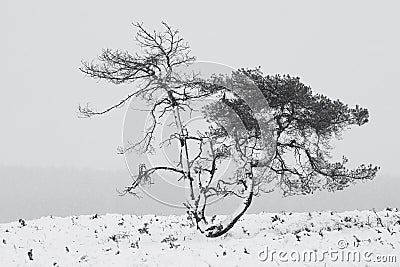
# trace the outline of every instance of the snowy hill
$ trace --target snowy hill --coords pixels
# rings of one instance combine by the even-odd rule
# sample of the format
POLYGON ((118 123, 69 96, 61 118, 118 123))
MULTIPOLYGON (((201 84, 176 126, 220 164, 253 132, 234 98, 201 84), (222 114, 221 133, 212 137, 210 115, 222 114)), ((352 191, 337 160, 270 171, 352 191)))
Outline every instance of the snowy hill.
MULTIPOLYGON (((339 213, 327 211, 307 213, 292 213, 288 212, 274 213, 248 214, 243 217, 228 234, 216 239, 208 239, 198 233, 186 216, 137 216, 113 214, 76 216, 63 218, 51 216, 29 221, 20 220, 16 222, 0 224, 0 266, 222 266, 400 266, 400 212, 396 209, 388 208, 382 211, 351 211, 339 213)), ((215 220, 221 220, 224 216, 218 216, 215 220)))

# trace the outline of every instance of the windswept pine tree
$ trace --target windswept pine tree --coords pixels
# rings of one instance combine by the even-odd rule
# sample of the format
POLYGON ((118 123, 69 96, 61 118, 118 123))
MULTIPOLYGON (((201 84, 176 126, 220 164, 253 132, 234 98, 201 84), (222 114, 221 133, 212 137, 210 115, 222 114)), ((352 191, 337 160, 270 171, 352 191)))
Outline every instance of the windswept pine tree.
POLYGON ((149 108, 150 122, 143 138, 129 146, 121 149, 121 154, 135 150, 145 154, 151 152, 156 145, 166 145, 165 141, 154 145, 154 135, 160 124, 161 119, 172 114, 174 118, 174 132, 167 141, 175 141, 180 151, 178 162, 174 165, 147 166, 139 165, 133 183, 123 192, 136 194, 140 185, 148 183, 156 172, 168 172, 176 174, 177 178, 185 181, 188 192, 185 204, 197 228, 208 237, 218 237, 229 231, 250 206, 254 196, 280 189, 285 196, 308 194, 324 189, 333 191, 341 190, 358 181, 373 179, 376 175, 379 167, 363 164, 354 170, 346 168, 347 158, 339 162, 330 162, 330 142, 351 126, 361 126, 368 122, 369 114, 367 109, 357 106, 352 108, 338 100, 333 101, 321 94, 314 94, 309 86, 304 85, 299 78, 286 75, 264 75, 260 68, 235 70, 229 75, 217 73, 206 80, 196 75, 180 75, 179 68, 196 62, 188 45, 175 29, 163 22, 161 32, 146 30, 141 23, 133 24, 137 30, 136 41, 141 53, 134 54, 121 50, 104 49, 96 62, 83 61, 80 70, 89 77, 108 81, 114 84, 135 83, 133 91, 119 102, 101 111, 97 111, 88 106, 78 108, 81 117, 90 117, 107 113, 122 106, 133 98, 142 99, 149 108), (207 206, 214 198, 239 197, 243 203, 222 222, 207 221, 205 214, 207 206), (184 114, 192 112, 193 103, 205 103, 201 110, 209 125, 207 130, 190 131, 186 126, 184 114), (217 177, 218 168, 227 160, 234 160, 235 168, 228 177, 217 177), (215 100, 211 102, 202 101, 210 98, 215 100), (197 144, 194 150, 192 143, 197 144))

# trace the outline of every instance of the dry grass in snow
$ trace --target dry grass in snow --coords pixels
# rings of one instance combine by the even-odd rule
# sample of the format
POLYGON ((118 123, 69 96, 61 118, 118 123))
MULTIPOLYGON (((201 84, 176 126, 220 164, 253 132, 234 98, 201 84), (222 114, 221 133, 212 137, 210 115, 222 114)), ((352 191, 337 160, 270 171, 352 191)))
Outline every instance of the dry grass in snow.
MULTIPOLYGON (((382 211, 351 211, 339 213, 328 211, 305 213, 294 213, 286 212, 276 213, 246 214, 230 232, 219 238, 209 239, 201 235, 186 216, 157 216, 153 215, 139 216, 112 214, 75 216, 63 218, 50 216, 28 221, 21 220, 0 225, 0 266, 222 266, 383 266, 400 266, 400 212, 396 209, 388 208, 382 211)), ((215 220, 221 220, 224 216, 218 216, 215 220)))

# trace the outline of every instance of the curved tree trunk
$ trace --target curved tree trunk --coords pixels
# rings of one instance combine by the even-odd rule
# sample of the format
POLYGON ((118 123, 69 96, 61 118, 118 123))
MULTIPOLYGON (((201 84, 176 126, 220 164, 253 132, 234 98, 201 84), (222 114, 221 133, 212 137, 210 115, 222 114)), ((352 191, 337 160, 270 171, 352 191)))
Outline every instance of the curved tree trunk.
POLYGON ((208 225, 200 225, 201 231, 208 237, 214 238, 222 235, 228 232, 236 223, 246 211, 249 207, 252 201, 254 193, 254 184, 253 175, 250 163, 247 163, 245 171, 245 180, 244 182, 247 187, 245 191, 246 196, 241 205, 224 220, 221 222, 210 226, 208 225), (206 226, 208 228, 202 228, 206 226))
MULTIPOLYGON (((184 177, 189 193, 186 197, 189 205, 188 206, 190 212, 194 217, 198 229, 208 237, 213 238, 218 237, 228 232, 236 223, 246 211, 252 202, 254 191, 254 185, 252 167, 251 161, 245 164, 245 175, 244 180, 245 190, 244 195, 246 196, 240 206, 225 219, 222 222, 210 225, 206 222, 204 214, 204 208, 207 203, 201 203, 205 205, 201 208, 200 201, 206 201, 205 197, 203 200, 201 194, 196 198, 194 194, 193 181, 193 177, 191 177, 191 172, 189 162, 188 148, 185 133, 180 116, 178 105, 175 105, 173 111, 176 126, 179 134, 180 134, 181 152, 182 157, 181 162, 185 173, 184 177)), ((168 92, 172 103, 174 100, 172 93, 168 92)))

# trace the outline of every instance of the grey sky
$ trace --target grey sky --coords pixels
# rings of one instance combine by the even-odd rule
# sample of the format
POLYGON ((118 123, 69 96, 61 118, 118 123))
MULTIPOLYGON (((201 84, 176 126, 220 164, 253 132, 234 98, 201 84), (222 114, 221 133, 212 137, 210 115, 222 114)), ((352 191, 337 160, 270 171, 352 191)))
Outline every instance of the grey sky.
MULTIPOLYGON (((282 200, 273 209, 315 209, 322 208, 347 209, 400 205, 394 189, 399 186, 398 152, 400 148, 398 116, 400 44, 398 11, 400 7, 399 1, 286 1, 246 1, 238 3, 231 1, 158 1, 17 1, 5 0, 0 11, 1 47, 0 148, 0 221, 13 220, 20 216, 34 217, 58 213, 63 215, 94 212, 151 213, 155 211, 175 212, 153 203, 146 209, 136 209, 138 202, 128 198, 116 198, 114 188, 129 184, 129 178, 122 158, 115 153, 122 140, 122 125, 124 109, 88 120, 78 119, 76 113, 78 104, 87 102, 100 109, 116 102, 133 89, 129 86, 117 86, 85 78, 78 70, 81 59, 93 59, 106 47, 137 51, 133 39, 135 32, 130 22, 143 21, 148 29, 159 29, 161 19, 179 29, 192 48, 192 53, 200 60, 218 62, 235 68, 261 66, 265 74, 286 73, 299 77, 315 91, 352 105, 358 104, 370 110, 370 121, 367 125, 347 131, 340 142, 335 142, 335 156, 348 155, 351 167, 361 163, 379 164, 382 169, 375 182, 356 186, 341 194, 341 206, 327 194, 320 194, 314 199, 308 197, 300 198, 310 205, 299 207, 298 201, 282 200), (63 184, 62 197, 55 197, 54 189, 63 184), (68 208, 66 203, 85 202, 68 208), (102 196, 102 203, 94 196, 102 196), (56 182, 70 180, 69 184, 56 182), (27 210, 21 207, 29 202, 27 210), (364 206, 367 197, 370 205, 364 206), (90 188, 84 195, 83 188, 90 188), (371 197, 373 187, 376 195, 371 197), (353 204, 348 200, 357 198, 353 204)), ((255 203, 254 211, 263 210, 261 201, 255 203)), ((267 204, 265 210, 271 210, 273 205, 267 204)))

